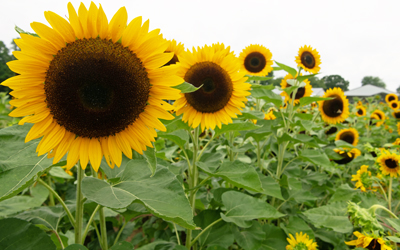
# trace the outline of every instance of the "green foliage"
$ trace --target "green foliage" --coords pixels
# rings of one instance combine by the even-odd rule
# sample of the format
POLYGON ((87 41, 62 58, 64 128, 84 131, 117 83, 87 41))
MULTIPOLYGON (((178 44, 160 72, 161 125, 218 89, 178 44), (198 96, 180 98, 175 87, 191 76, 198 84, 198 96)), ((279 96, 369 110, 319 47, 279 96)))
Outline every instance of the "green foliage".
POLYGON ((365 76, 364 78, 363 76, 362 82, 361 80, 362 86, 367 85, 372 85, 383 88, 386 88, 386 84, 378 77, 369 76, 365 76))
POLYGON ((328 75, 330 76, 325 76, 321 79, 324 83, 326 87, 326 89, 337 87, 342 89, 343 91, 347 91, 349 86, 349 81, 346 81, 342 76, 338 75, 328 75))

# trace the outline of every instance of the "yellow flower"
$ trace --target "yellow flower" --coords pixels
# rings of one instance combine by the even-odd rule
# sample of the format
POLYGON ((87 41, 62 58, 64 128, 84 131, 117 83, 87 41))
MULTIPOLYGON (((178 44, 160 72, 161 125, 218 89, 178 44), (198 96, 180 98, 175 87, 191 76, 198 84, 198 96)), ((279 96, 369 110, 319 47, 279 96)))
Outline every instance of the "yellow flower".
POLYGON ((365 116, 366 114, 366 108, 362 106, 357 106, 356 108, 357 112, 356 110, 356 115, 359 117, 365 116))
POLYGON ((204 48, 194 49, 192 53, 187 50, 180 59, 181 61, 178 73, 185 81, 192 84, 197 87, 203 86, 198 90, 191 93, 181 94, 178 100, 174 104, 177 115, 183 114, 183 121, 188 122, 189 126, 195 128, 201 125, 202 132, 206 128, 214 129, 217 125, 220 129, 222 124, 232 123, 232 117, 236 118, 237 114, 241 114, 240 110, 245 107, 246 96, 250 95, 250 84, 245 82, 247 78, 244 77, 244 73, 239 71, 240 64, 236 58, 225 50, 220 50, 216 52, 214 47, 206 46, 204 48))
MULTIPOLYGON (((312 92, 312 87, 310 84, 309 80, 304 80, 304 83, 307 84, 303 87, 299 87, 297 90, 295 97, 294 104, 298 104, 300 102, 300 98, 304 97, 308 97, 311 96, 312 92)), ((282 89, 284 89, 292 86, 286 81, 290 79, 294 79, 294 78, 291 74, 287 74, 282 80, 280 84, 282 89)), ((289 98, 289 95, 284 91, 280 94, 285 97, 285 102, 287 102, 291 103, 292 101, 293 94, 292 92, 289 98)))
POLYGON ((174 118, 167 111, 173 107, 162 99, 177 99, 180 91, 170 87, 180 84, 183 80, 175 75, 177 70, 176 66, 161 67, 173 58, 173 53, 164 53, 168 46, 157 29, 148 33, 149 22, 142 23, 141 17, 134 18, 127 26, 127 13, 125 7, 120 8, 109 23, 101 5, 97 7, 93 2, 88 10, 82 3, 77 13, 70 2, 68 8, 69 16, 68 20, 50 11, 45 12, 45 16, 52 28, 34 21, 31 26, 39 37, 21 33, 21 39, 14 40, 21 50, 14 53, 17 60, 8 63, 9 68, 19 74, 2 83, 14 90, 10 93, 16 98, 11 104, 17 107, 9 116, 24 117, 19 124, 34 123, 26 138, 26 142, 43 136, 37 148, 39 156, 50 152, 56 163, 68 152, 67 162, 68 170, 80 160, 81 167, 85 169, 89 161, 96 172, 104 155, 109 167, 120 166, 123 152, 128 158, 132 158, 132 149, 140 153, 148 146, 152 147, 152 142, 157 135, 156 129, 165 131, 165 126, 158 120, 174 118))
POLYGON ((335 141, 340 140, 346 141, 346 142, 355 146, 358 144, 359 136, 359 134, 357 130, 353 128, 348 128, 350 129, 343 129, 338 132, 336 136, 335 141))
POLYGON ((393 141, 393 145, 400 145, 400 138, 397 138, 395 141, 394 143, 393 141))
POLYGON ((388 94, 385 96, 385 100, 388 104, 393 101, 398 101, 398 97, 397 95, 392 93, 393 94, 388 94))
POLYGON ((325 98, 329 97, 334 99, 329 100, 319 101, 319 111, 320 109, 322 119, 326 122, 332 124, 340 123, 344 121, 349 115, 349 107, 348 101, 342 89, 336 87, 332 89, 328 89, 325 93, 323 97, 325 98))
POLYGON ((168 53, 170 52, 174 53, 174 54, 173 58, 164 65, 165 66, 172 65, 170 64, 175 64, 179 62, 179 58, 184 50, 184 45, 180 43, 178 45, 176 41, 177 40, 172 39, 174 40, 168 41, 170 46, 164 51, 168 53))
POLYGON ((355 230, 354 234, 358 239, 352 241, 346 242, 344 243, 351 246, 361 247, 366 248, 370 250, 392 250, 392 248, 386 245, 385 241, 381 238, 377 238, 379 237, 365 235, 355 230))
POLYGON ((309 237, 307 234, 300 232, 301 233, 296 233, 296 237, 292 237, 294 236, 292 234, 288 234, 290 238, 286 238, 289 243, 290 244, 286 246, 286 250, 311 250, 317 250, 317 246, 318 247, 316 242, 313 242, 313 239, 309 239, 309 237))
POLYGON ((362 190, 360 191, 366 192, 368 188, 370 190, 376 191, 376 189, 371 189, 372 185, 371 172, 367 170, 368 168, 368 166, 366 165, 362 165, 358 171, 357 169, 357 173, 356 175, 352 175, 352 177, 351 181, 356 181, 355 188, 355 189, 359 188, 362 190))
POLYGON ((319 72, 321 63, 320 56, 316 49, 312 49, 312 47, 310 46, 305 45, 299 49, 298 56, 296 56, 296 58, 295 62, 296 62, 298 67, 302 67, 305 71, 315 74, 319 72))
POLYGON ((264 120, 275 120, 276 118, 277 117, 273 114, 273 110, 270 110, 269 112, 265 114, 264 120))
POLYGON ((390 103, 388 104, 392 110, 398 110, 400 107, 399 102, 397 101, 390 101, 392 102, 388 102, 390 103))
POLYGON ((397 119, 400 119, 400 111, 396 111, 392 112, 393 117, 397 119))
POLYGON ((249 75, 260 76, 264 76, 273 70, 272 65, 273 63, 272 58, 272 54, 269 49, 268 49, 262 45, 254 44, 256 45, 250 45, 245 48, 240 54, 239 59, 242 65, 241 69, 249 75))
POLYGON ((377 158, 376 162, 380 165, 380 169, 383 175, 389 175, 392 177, 397 177, 400 173, 400 168, 399 163, 400 159, 400 155, 395 154, 390 152, 386 150, 382 150, 382 154, 377 158))
POLYGON ((338 164, 346 164, 350 162, 354 159, 361 155, 361 151, 356 148, 349 150, 349 148, 345 148, 341 149, 334 149, 335 152, 339 154, 343 158, 339 160, 333 160, 338 164))
POLYGON ((386 119, 385 113, 383 111, 379 110, 376 110, 372 112, 371 117, 371 124, 374 125, 374 124, 378 127, 379 127, 383 124, 385 119, 386 119), (374 120, 379 120, 378 122, 372 121, 374 120))

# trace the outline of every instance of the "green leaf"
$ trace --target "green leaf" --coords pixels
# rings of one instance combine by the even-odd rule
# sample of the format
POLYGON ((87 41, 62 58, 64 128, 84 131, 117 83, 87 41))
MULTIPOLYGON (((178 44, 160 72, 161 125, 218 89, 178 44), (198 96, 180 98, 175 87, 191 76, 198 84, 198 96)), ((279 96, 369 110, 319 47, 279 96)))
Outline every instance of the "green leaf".
MULTIPOLYGON (((146 160, 148 166, 151 171, 152 174, 151 177, 155 174, 157 166, 157 161, 155 148, 154 148, 147 147, 147 150, 143 152, 143 155, 146 160)), ((154 143, 153 146, 154 147, 154 143)))
POLYGON ((294 77, 296 77, 297 73, 296 69, 290 67, 284 64, 279 63, 276 61, 274 62, 282 69, 290 74, 294 77))
POLYGON ((34 140, 27 143, 24 142, 26 135, 32 126, 27 124, 23 126, 17 125, 5 128, 0 130, 0 191, 0 202, 17 194, 32 184, 36 176, 41 174, 49 168, 52 164, 52 159, 48 159, 47 155, 37 156, 36 152, 36 148, 40 141, 40 139, 34 140))
POLYGON ((248 228, 245 228, 241 230, 238 229, 240 228, 235 227, 233 231, 236 242, 238 243, 241 248, 248 250, 258 250, 260 247, 262 243, 265 238, 266 234, 262 229, 261 225, 256 221, 253 221, 252 226, 248 228))
POLYGON ((222 201, 226 209, 226 214, 221 213, 222 219, 227 222, 232 222, 239 226, 239 227, 248 228, 252 226, 251 220, 256 219, 276 219, 285 215, 280 213, 274 208, 274 207, 265 202, 253 197, 239 192, 233 191, 228 191, 222 194, 222 201))
POLYGON ((189 140, 189 136, 186 130, 179 129, 181 130, 178 130, 170 132, 158 132, 158 135, 159 137, 168 139, 174 142, 179 146, 182 148, 185 148, 185 145, 188 140, 189 140))
POLYGON ((258 87, 259 85, 254 86, 253 84, 252 88, 254 88, 250 91, 253 98, 257 98, 265 100, 266 102, 270 102, 277 106, 279 109, 282 104, 283 100, 283 98, 282 96, 275 93, 271 90, 266 88, 260 87, 258 87))
POLYGON ((186 228, 195 228, 192 218, 192 211, 180 182, 177 180, 175 175, 166 168, 159 165, 156 172, 153 177, 150 177, 151 173, 147 166, 146 160, 130 160, 121 174, 120 181, 112 185, 104 181, 91 177, 85 177, 82 182, 82 189, 84 196, 103 206, 117 209, 126 207, 132 203, 136 199, 140 201, 154 214, 162 219, 176 223, 186 228))
POLYGON ((329 167, 332 166, 332 165, 329 159, 326 155, 326 154, 321 151, 313 149, 305 149, 307 150, 302 150, 300 153, 300 158, 302 158, 302 159, 310 162, 316 165, 329 166, 329 167))
POLYGON ((264 190, 263 193, 279 199, 281 200, 285 200, 284 199, 282 196, 281 189, 279 183, 274 179, 270 176, 266 176, 260 173, 258 173, 261 181, 263 190, 264 190))
POLYGON ((260 128, 256 130, 253 130, 245 134, 245 139, 249 138, 250 137, 255 138, 253 139, 257 142, 263 141, 267 138, 266 137, 272 134, 273 130, 271 127, 271 121, 265 121, 269 124, 265 124, 260 128))
POLYGON ((24 31, 24 30, 17 26, 15 26, 15 31, 19 34, 27 34, 37 37, 39 37, 37 34, 24 31))
POLYGON ((315 239, 314 232, 304 220, 298 217, 294 216, 290 216, 289 219, 289 220, 287 225, 281 224, 281 228, 284 230, 287 235, 292 234, 294 237, 296 233, 302 232, 307 234, 310 238, 311 239, 315 239))
POLYGON ((35 185, 37 186, 31 188, 31 196, 26 195, 16 196, 10 198, 6 200, 0 201, 0 217, 8 216, 9 215, 32 208, 41 206, 43 202, 48 198, 49 192, 45 187, 40 184, 35 185))
POLYGON ((396 229, 396 231, 400 232, 400 219, 390 219, 392 218, 388 219, 387 220, 394 229, 396 229))
POLYGON ((260 76, 253 76, 247 75, 248 78, 247 81, 266 81, 271 79, 274 77, 260 76))
POLYGON ((349 184, 346 183, 339 186, 335 191, 335 192, 329 201, 329 203, 341 201, 346 201, 351 200, 353 196, 357 193, 357 191, 350 187, 349 184))
POLYGON ((57 231, 59 223, 65 213, 63 207, 59 206, 53 206, 51 207, 47 206, 45 207, 41 207, 26 211, 15 216, 13 217, 28 221, 36 225, 44 225, 54 231, 57 231))
POLYGON ((396 243, 400 243, 400 238, 395 236, 386 236, 386 238, 387 238, 391 241, 396 243))
POLYGON ((260 119, 264 119, 265 115, 262 111, 243 111, 241 115, 238 116, 239 121, 240 120, 251 119, 255 119, 259 120, 260 119))
POLYGON ((356 147, 351 144, 345 141, 341 140, 337 140, 336 142, 335 140, 335 145, 338 147, 350 148, 354 148, 356 147))
POLYGON ((182 92, 180 93, 191 93, 196 91, 202 87, 204 85, 202 85, 199 87, 198 88, 191 84, 187 82, 183 82, 182 84, 175 86, 173 86, 173 88, 178 89, 182 92))
POLYGON ((49 172, 49 173, 51 176, 65 179, 74 179, 74 177, 69 175, 70 174, 68 174, 60 167, 52 167, 49 172))
POLYGON ((126 241, 124 241, 116 243, 113 247, 110 248, 110 250, 133 250, 134 248, 134 247, 131 243, 126 241))
POLYGON ((250 122, 236 122, 234 123, 229 124, 225 125, 222 125, 221 129, 217 128, 219 127, 216 127, 214 136, 218 136, 225 133, 229 132, 240 131, 254 130, 262 127, 260 126, 258 126, 250 122))
POLYGON ((301 98, 300 99, 300 105, 302 106, 310 104, 314 102, 326 100, 329 100, 333 98, 329 98, 315 97, 303 97, 301 98))
POLYGON ((165 126, 167 130, 168 133, 181 129, 183 129, 189 131, 192 129, 188 126, 188 124, 182 121, 182 115, 180 116, 176 116, 174 120, 162 120, 162 122, 165 126))
POLYGON ((300 82, 306 81, 304 80, 311 78, 309 77, 313 77, 319 74, 309 74, 311 75, 298 76, 296 79, 300 82))
POLYGON ((63 250, 88 250, 86 247, 80 244, 73 244, 68 246, 63 250))
POLYGON ((42 230, 26 221, 14 218, 9 218, 0 220, 0 249, 7 250, 5 249, 15 250, 19 249, 28 250, 56 250, 56 247, 49 236, 42 230))
POLYGON ((315 227, 319 228, 323 227, 328 228, 340 233, 350 233, 353 231, 353 227, 349 220, 346 212, 346 208, 342 208, 335 205, 327 205, 308 210, 302 213, 313 223, 315 227))
POLYGON ((258 175, 253 166, 249 165, 250 164, 245 164, 237 160, 233 162, 223 162, 222 166, 215 172, 209 172, 209 169, 202 167, 207 164, 199 164, 199 167, 204 171, 213 176, 222 178, 228 182, 233 184, 238 187, 247 189, 251 191, 258 192, 263 192, 262 185, 258 175))
POLYGON ((264 241, 263 241, 259 250, 263 249, 268 250, 280 250, 285 249, 286 245, 288 245, 288 243, 286 239, 287 237, 283 230, 280 228, 270 224, 264 224, 262 228, 263 230, 266 234, 264 241))

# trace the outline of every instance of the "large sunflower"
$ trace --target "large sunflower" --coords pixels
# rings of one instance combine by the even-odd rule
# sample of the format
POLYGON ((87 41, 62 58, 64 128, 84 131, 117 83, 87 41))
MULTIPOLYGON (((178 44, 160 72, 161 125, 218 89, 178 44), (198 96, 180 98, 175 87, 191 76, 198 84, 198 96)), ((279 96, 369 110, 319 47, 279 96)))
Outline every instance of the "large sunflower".
POLYGON ((250 45, 245 48, 240 54, 239 59, 242 64, 242 69, 249 75, 260 76, 264 76, 273 70, 272 65, 273 63, 272 58, 272 54, 269 49, 268 49, 262 45, 254 44, 256 45, 250 45))
POLYGON ((398 96, 396 94, 390 93, 392 94, 388 94, 385 96, 385 100, 388 104, 389 103, 393 101, 398 101, 398 96))
POLYGON ((365 116, 366 114, 366 108, 362 106, 357 106, 356 109, 356 115, 359 117, 365 116))
POLYGON ((19 74, 2 83, 15 90, 10 93, 16 98, 11 104, 18 108, 9 114, 14 117, 26 116, 18 124, 35 123, 26 137, 26 142, 43 136, 37 148, 39 155, 47 153, 54 157, 54 162, 58 162, 68 152, 67 163, 68 170, 80 160, 81 168, 85 169, 89 161, 97 172, 103 155, 110 167, 120 166, 123 152, 127 157, 132 158, 132 149, 140 153, 148 146, 152 147, 151 143, 157 134, 155 129, 165 130, 164 126, 158 119, 169 119, 174 118, 166 111, 174 108, 162 100, 179 98, 179 91, 170 87, 181 83, 184 80, 176 76, 177 66, 160 67, 173 58, 173 53, 163 53, 169 45, 163 40, 158 30, 148 32, 149 22, 142 23, 142 17, 135 18, 127 25, 127 13, 125 7, 120 8, 109 23, 101 6, 92 3, 88 11, 82 3, 77 13, 70 2, 68 6, 69 16, 68 20, 50 11, 45 12, 45 16, 52 28, 34 21, 31 26, 39 37, 21 34, 21 39, 15 40, 21 51, 13 53, 18 60, 7 63, 10 69, 19 74))
MULTIPOLYGON (((297 90, 294 101, 294 104, 298 104, 300 102, 300 98, 304 97, 308 97, 311 96, 312 92, 312 87, 310 84, 309 80, 304 80, 304 83, 307 84, 303 87, 299 87, 297 90)), ((293 79, 295 78, 290 74, 288 74, 282 79, 280 84, 282 89, 284 89, 292 86, 286 80, 293 79)), ((290 96, 284 91, 280 94, 285 97, 285 102, 289 102, 290 103, 292 102, 293 94, 292 92, 290 96)))
POLYGON ((320 56, 316 49, 312 49, 312 47, 310 46, 305 45, 299 49, 298 56, 296 56, 296 60, 294 61, 297 63, 298 67, 302 67, 305 71, 315 74, 319 72, 320 70, 320 65, 321 63, 320 56))
POLYGON ((365 235, 355 230, 354 234, 358 239, 352 241, 346 242, 344 242, 348 245, 352 246, 361 247, 371 250, 392 250, 392 248, 386 245, 385 241, 382 238, 371 235, 372 236, 365 235))
POLYGON ((390 101, 392 102, 388 102, 390 103, 388 104, 392 110, 398 110, 400 107, 399 101, 390 101))
POLYGON ((240 64, 234 56, 225 50, 217 50, 211 46, 206 46, 202 48, 193 49, 194 52, 186 51, 180 60, 180 68, 178 73, 185 81, 190 83, 197 87, 203 86, 198 90, 191 93, 181 94, 181 96, 174 104, 177 115, 183 114, 183 121, 188 122, 189 126, 196 128, 201 124, 201 129, 209 128, 214 129, 216 125, 221 128, 222 123, 227 124, 232 122, 232 117, 237 117, 237 114, 241 114, 240 110, 245 106, 244 102, 247 101, 246 96, 250 95, 250 84, 245 82, 247 78, 244 76, 244 72, 239 71, 240 64))
POLYGON ((176 40, 172 39, 174 40, 168 41, 170 46, 164 51, 168 53, 170 52, 174 53, 174 55, 172 59, 165 64, 165 66, 172 65, 170 64, 175 64, 179 62, 179 58, 184 50, 184 45, 181 43, 177 44, 176 40))
POLYGON ((328 100, 319 101, 319 111, 320 109, 322 119, 326 122, 332 124, 340 123, 344 121, 349 115, 349 107, 348 101, 342 89, 336 87, 332 89, 328 89, 325 93, 323 97, 325 98, 329 97, 334 99, 328 100))
POLYGON ((380 169, 383 175, 389 175, 392 177, 397 177, 400 173, 400 163, 399 165, 400 159, 400 155, 395 154, 390 152, 386 150, 383 150, 381 155, 376 159, 376 162, 380 165, 380 169))
POLYGON ((393 113, 392 111, 392 116, 397 119, 400 119, 400 111, 394 111, 393 113))
POLYGON ((317 246, 318 247, 316 242, 313 242, 313 239, 309 239, 309 236, 305 233, 299 232, 301 233, 296 233, 296 237, 295 238, 292 234, 288 234, 290 238, 286 238, 289 243, 290 244, 286 246, 286 250, 295 250, 299 249, 310 250, 317 250, 317 246))
POLYGON ((338 132, 334 141, 341 140, 345 141, 354 146, 356 146, 358 143, 359 138, 359 134, 357 130, 353 128, 348 128, 350 129, 343 129, 338 132))
POLYGON ((386 119, 385 113, 383 111, 379 110, 374 110, 376 111, 373 111, 370 118, 371 120, 370 124, 372 125, 376 125, 378 127, 382 125, 383 124, 385 119, 386 119), (375 120, 380 120, 378 121, 373 121, 375 120))

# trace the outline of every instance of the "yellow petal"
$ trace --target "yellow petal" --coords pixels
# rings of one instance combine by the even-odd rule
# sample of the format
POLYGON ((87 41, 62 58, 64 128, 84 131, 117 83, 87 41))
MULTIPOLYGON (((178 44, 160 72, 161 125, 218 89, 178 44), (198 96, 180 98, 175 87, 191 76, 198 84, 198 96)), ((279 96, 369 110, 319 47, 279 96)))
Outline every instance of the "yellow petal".
POLYGON ((125 7, 121 7, 116 13, 111 20, 109 26, 108 30, 109 36, 115 44, 119 39, 120 39, 126 26, 127 22, 127 18, 128 18, 126 9, 125 7))
POLYGON ((121 44, 125 47, 129 47, 136 42, 138 36, 140 31, 140 29, 142 22, 142 17, 140 16, 138 17, 137 17, 130 22, 126 28, 123 33, 122 38, 121 44))
POLYGON ((57 125, 52 129, 54 130, 50 131, 47 135, 46 134, 42 140, 44 141, 42 146, 39 150, 39 156, 44 154, 55 148, 60 142, 62 138, 63 138, 65 133, 65 129, 62 127, 58 125, 57 125))
POLYGON ((132 150, 130 146, 128 141, 123 137, 122 137, 120 133, 117 133, 115 136, 116 141, 119 148, 128 158, 132 159, 132 150))
POLYGON ((79 137, 72 142, 72 143, 70 147, 71 148, 68 153, 67 158, 67 170, 69 170, 76 164, 79 159, 80 146, 81 142, 81 138, 79 137))
POLYGON ((19 74, 32 73, 45 73, 50 65, 47 63, 41 62, 37 60, 14 60, 16 61, 11 61, 7 63, 8 67, 13 71, 19 74))
POLYGON ((82 169, 86 169, 89 159, 89 147, 90 139, 88 138, 81 138, 81 142, 79 151, 80 157, 80 164, 82 169))
POLYGON ((41 23, 36 22, 32 22, 34 23, 31 23, 31 28, 42 38, 53 44, 56 49, 59 50, 64 47, 65 47, 65 42, 62 36, 56 31, 45 25, 41 23))
POLYGON ((87 18, 87 27, 89 35, 92 38, 96 38, 98 34, 97 29, 97 14, 98 10, 96 5, 92 2, 91 2, 88 13, 87 18))
POLYGON ((52 116, 48 116, 47 118, 40 122, 34 124, 28 133, 25 138, 25 143, 37 138, 43 135, 43 132, 52 124, 53 120, 52 116))
POLYGON ((90 140, 89 149, 89 158, 92 166, 95 171, 97 172, 100 166, 102 158, 102 152, 100 143, 98 139, 97 138, 93 138, 90 140))
POLYGON ((104 137, 101 137, 100 140, 100 142, 103 154, 106 161, 110 168, 114 169, 114 163, 111 158, 110 155, 108 148, 108 138, 104 137))
POLYGON ((118 144, 116 141, 116 140, 115 136, 109 136, 108 139, 108 147, 110 155, 114 163, 119 167, 120 167, 122 160, 122 153, 118 146, 118 144))
POLYGON ((69 20, 72 27, 77 38, 79 39, 83 39, 84 37, 83 29, 77 14, 76 11, 71 3, 69 1, 68 6, 69 20))
POLYGON ((108 20, 101 5, 102 4, 99 4, 99 8, 97 16, 97 30, 100 38, 102 39, 106 39, 108 35, 108 20))
POLYGON ((43 102, 40 102, 36 103, 32 103, 34 104, 29 103, 17 108, 10 113, 9 112, 9 116, 14 117, 20 117, 29 115, 37 113, 42 112, 47 109, 47 104, 43 102))
POLYGON ((72 133, 68 131, 66 131, 64 136, 60 143, 54 156, 53 163, 54 164, 60 161, 68 151, 70 148, 71 143, 73 142, 75 138, 75 134, 72 133))
POLYGON ((55 30, 62 36, 67 43, 74 42, 75 40, 75 34, 73 29, 71 25, 65 19, 53 12, 49 11, 45 11, 44 15, 47 20, 53 28, 55 30))
POLYGON ((89 38, 90 36, 89 32, 88 31, 87 24, 87 20, 88 12, 86 8, 83 3, 81 3, 78 10, 78 14, 79 20, 81 24, 83 32, 84 37, 89 38))

